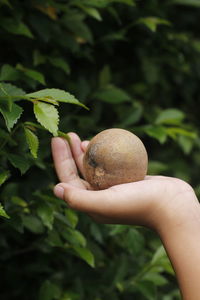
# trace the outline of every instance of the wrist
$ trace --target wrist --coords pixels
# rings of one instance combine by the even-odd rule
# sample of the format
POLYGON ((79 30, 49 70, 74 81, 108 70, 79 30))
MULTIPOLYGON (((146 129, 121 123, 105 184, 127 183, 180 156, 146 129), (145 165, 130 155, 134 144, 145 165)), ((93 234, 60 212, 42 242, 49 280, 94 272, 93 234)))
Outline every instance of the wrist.
POLYGON ((165 206, 164 211, 160 214, 160 218, 162 218, 158 224, 157 229, 158 234, 162 237, 162 236, 171 235, 174 231, 176 235, 178 233, 176 232, 193 230, 193 228, 200 225, 200 205, 196 196, 192 189, 189 191, 185 191, 168 201, 172 202, 165 206))
POLYGON ((179 229, 189 225, 191 223, 200 222, 200 206, 197 198, 191 186, 187 183, 181 180, 177 179, 172 179, 167 183, 165 188, 166 190, 162 195, 158 195, 157 199, 155 199, 154 204, 154 211, 152 215, 152 223, 155 230, 161 235, 174 229, 177 228, 179 229))

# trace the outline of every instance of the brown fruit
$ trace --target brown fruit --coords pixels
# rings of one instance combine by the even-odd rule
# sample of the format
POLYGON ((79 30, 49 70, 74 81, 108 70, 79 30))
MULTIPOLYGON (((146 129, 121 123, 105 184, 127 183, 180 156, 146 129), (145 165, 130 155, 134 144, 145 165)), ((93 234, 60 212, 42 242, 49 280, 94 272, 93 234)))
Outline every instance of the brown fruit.
POLYGON ((141 140, 135 134, 123 129, 114 128, 112 129, 108 129, 101 132, 92 138, 86 150, 83 161, 84 173, 85 178, 95 190, 99 190, 108 188, 114 185, 142 180, 145 176, 147 172, 148 159, 146 150, 141 140))

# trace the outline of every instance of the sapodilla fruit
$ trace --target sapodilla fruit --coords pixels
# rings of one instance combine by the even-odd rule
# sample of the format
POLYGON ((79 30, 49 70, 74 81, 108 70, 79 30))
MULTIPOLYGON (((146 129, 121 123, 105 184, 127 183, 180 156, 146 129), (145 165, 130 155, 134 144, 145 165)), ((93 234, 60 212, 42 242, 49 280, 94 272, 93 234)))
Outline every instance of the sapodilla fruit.
POLYGON ((114 185, 138 181, 143 180, 147 172, 148 160, 147 152, 141 140, 134 134, 126 130, 117 128, 111 128, 103 131, 94 136, 88 145, 83 160, 84 176, 85 178, 95 190, 100 190, 108 188, 114 185))

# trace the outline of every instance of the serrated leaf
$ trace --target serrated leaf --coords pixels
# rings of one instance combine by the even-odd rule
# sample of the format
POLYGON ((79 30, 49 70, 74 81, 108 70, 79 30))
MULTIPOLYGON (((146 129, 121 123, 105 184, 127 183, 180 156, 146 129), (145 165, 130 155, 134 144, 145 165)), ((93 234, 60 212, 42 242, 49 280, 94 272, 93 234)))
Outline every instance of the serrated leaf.
POLYGON ((1 204, 0 205, 0 216, 7 218, 10 218, 6 212, 1 204))
POLYGON ((25 127, 24 130, 25 130, 25 134, 27 142, 29 146, 30 151, 34 158, 37 158, 37 154, 39 145, 39 141, 37 136, 29 129, 25 127))
POLYGON ((0 98, 4 98, 10 96, 18 96, 16 97, 22 96, 22 100, 25 94, 24 90, 23 90, 20 88, 16 87, 16 86, 9 83, 0 83, 0 98))
POLYGON ((21 172, 21 174, 24 174, 30 167, 30 163, 23 155, 23 157, 19 155, 15 154, 9 154, 11 153, 7 154, 7 157, 10 162, 14 167, 19 169, 21 172))
POLYGON ((1 112, 5 120, 6 124, 7 127, 10 132, 11 130, 15 124, 16 124, 21 115, 23 111, 23 109, 19 106, 17 104, 13 103, 10 111, 7 111, 1 108, 0 107, 0 112, 1 112))
POLYGON ((92 253, 89 249, 78 246, 74 246, 72 247, 75 252, 77 255, 78 256, 88 263, 91 267, 94 267, 94 257, 92 253))
POLYGON ((10 171, 6 170, 7 171, 2 171, 0 174, 0 185, 1 185, 8 179, 10 175, 10 171))
POLYGON ((79 105, 87 109, 88 109, 85 105, 80 102, 71 94, 63 90, 52 88, 54 89, 45 89, 32 93, 26 94, 26 96, 27 96, 34 99, 44 99, 45 102, 45 98, 55 100, 55 101, 67 103, 79 105))
POLYGON ((34 113, 36 118, 39 123, 55 136, 57 135, 58 129, 59 117, 57 109, 53 106, 53 105, 41 102, 37 102, 35 103, 34 104, 34 113))

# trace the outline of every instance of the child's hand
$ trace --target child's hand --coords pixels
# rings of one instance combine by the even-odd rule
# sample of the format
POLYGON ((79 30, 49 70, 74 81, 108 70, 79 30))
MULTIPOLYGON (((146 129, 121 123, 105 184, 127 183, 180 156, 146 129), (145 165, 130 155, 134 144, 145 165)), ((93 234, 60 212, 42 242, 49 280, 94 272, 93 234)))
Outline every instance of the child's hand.
POLYGON ((193 201, 197 201, 192 188, 186 183, 179 179, 161 176, 146 176, 145 180, 132 183, 117 185, 105 190, 97 191, 93 191, 90 184, 80 177, 80 173, 84 179, 84 172, 82 163, 85 150, 88 143, 87 141, 81 142, 80 138, 74 133, 69 133, 71 140, 70 144, 62 138, 52 138, 52 150, 56 171, 61 183, 56 186, 54 191, 55 195, 65 200, 71 208, 85 212, 98 222, 105 223, 133 224, 140 225, 144 225, 155 229, 159 231, 171 220, 177 220, 177 225, 181 220, 181 216, 187 209, 183 209, 188 203, 188 198, 193 201), (187 193, 187 201, 183 200, 187 193))

